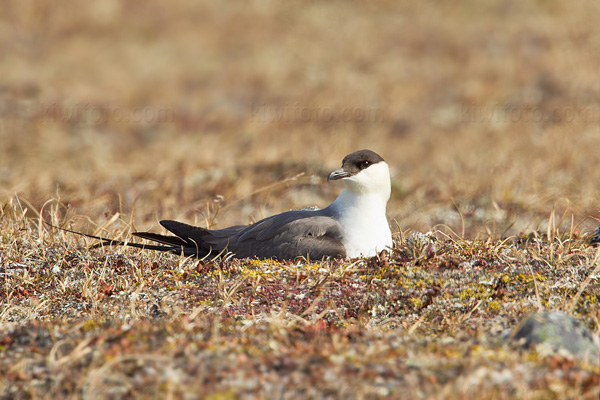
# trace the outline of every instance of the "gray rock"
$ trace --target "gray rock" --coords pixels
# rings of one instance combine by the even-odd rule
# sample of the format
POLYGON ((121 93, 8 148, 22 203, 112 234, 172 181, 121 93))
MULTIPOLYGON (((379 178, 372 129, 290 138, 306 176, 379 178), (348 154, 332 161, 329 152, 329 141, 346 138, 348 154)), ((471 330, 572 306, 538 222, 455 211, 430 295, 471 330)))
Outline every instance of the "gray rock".
POLYGON ((558 311, 536 312, 522 320, 512 331, 508 339, 520 346, 527 348, 535 348, 539 355, 543 357, 558 354, 574 357, 597 365, 600 364, 600 340, 585 325, 575 318, 558 311))

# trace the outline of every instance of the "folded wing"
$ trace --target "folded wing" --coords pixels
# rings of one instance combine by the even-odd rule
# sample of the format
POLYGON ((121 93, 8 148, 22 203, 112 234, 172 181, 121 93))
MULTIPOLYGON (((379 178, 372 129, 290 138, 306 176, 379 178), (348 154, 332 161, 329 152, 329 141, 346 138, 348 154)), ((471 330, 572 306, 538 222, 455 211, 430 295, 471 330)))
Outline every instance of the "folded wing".
POLYGON ((325 214, 325 210, 309 211, 301 210, 290 211, 267 218, 247 227, 233 238, 230 244, 230 251, 234 252, 238 257, 249 257, 287 259, 294 259, 298 257, 306 257, 314 260, 326 257, 345 258, 346 254, 345 248, 342 243, 342 227, 336 220, 325 214))
POLYGON ((170 247, 170 251, 187 255, 194 255, 200 257, 213 256, 223 252, 232 252, 237 258, 255 257, 264 259, 269 258, 284 260, 300 257, 307 257, 311 259, 320 259, 327 257, 343 258, 347 255, 342 242, 342 232, 340 224, 334 219, 327 215, 325 210, 294 210, 263 219, 252 225, 246 226, 235 226, 218 230, 210 230, 174 221, 161 221, 161 225, 177 236, 168 236, 151 233, 135 233, 136 236, 161 243, 170 247))

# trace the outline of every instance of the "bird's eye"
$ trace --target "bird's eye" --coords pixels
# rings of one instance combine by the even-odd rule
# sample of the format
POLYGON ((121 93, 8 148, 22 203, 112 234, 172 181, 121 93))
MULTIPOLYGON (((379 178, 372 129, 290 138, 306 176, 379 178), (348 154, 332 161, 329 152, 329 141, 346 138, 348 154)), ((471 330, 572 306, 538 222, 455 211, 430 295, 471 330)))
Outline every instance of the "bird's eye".
POLYGON ((358 168, 362 170, 370 166, 371 164, 371 162, 366 160, 358 163, 358 168))

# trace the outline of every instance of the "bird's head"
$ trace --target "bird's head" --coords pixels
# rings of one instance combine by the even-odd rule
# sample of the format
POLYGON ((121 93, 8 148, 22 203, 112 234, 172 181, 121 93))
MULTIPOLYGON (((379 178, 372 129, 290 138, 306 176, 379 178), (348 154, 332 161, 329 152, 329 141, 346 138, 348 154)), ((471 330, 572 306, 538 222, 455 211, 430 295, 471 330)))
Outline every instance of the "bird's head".
POLYGON ((328 177, 328 181, 342 179, 345 185, 347 190, 356 193, 375 193, 379 194, 387 200, 390 196, 391 186, 389 168, 383 158, 376 153, 370 150, 360 150, 349 154, 342 160, 342 167, 331 172, 328 177))

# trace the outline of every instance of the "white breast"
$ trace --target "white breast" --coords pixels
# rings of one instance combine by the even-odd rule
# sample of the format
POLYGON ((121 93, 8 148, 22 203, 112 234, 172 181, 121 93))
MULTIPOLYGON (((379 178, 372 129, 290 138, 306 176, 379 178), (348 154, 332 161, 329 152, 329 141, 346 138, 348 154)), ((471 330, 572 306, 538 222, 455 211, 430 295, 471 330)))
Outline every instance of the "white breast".
POLYGON ((382 204, 380 199, 373 196, 363 195, 357 196, 345 190, 336 200, 332 205, 336 218, 342 226, 344 236, 342 241, 346 249, 347 257, 351 258, 360 257, 369 257, 374 256, 382 250, 391 248, 393 244, 391 233, 386 216, 385 202, 382 204))
POLYGON ((391 191, 389 168, 385 162, 379 162, 351 177, 343 179, 346 188, 330 206, 334 216, 343 227, 343 243, 346 249, 347 257, 351 258, 363 256, 367 257, 374 256, 382 250, 391 248, 393 245, 391 233, 386 215, 386 207, 391 191))

